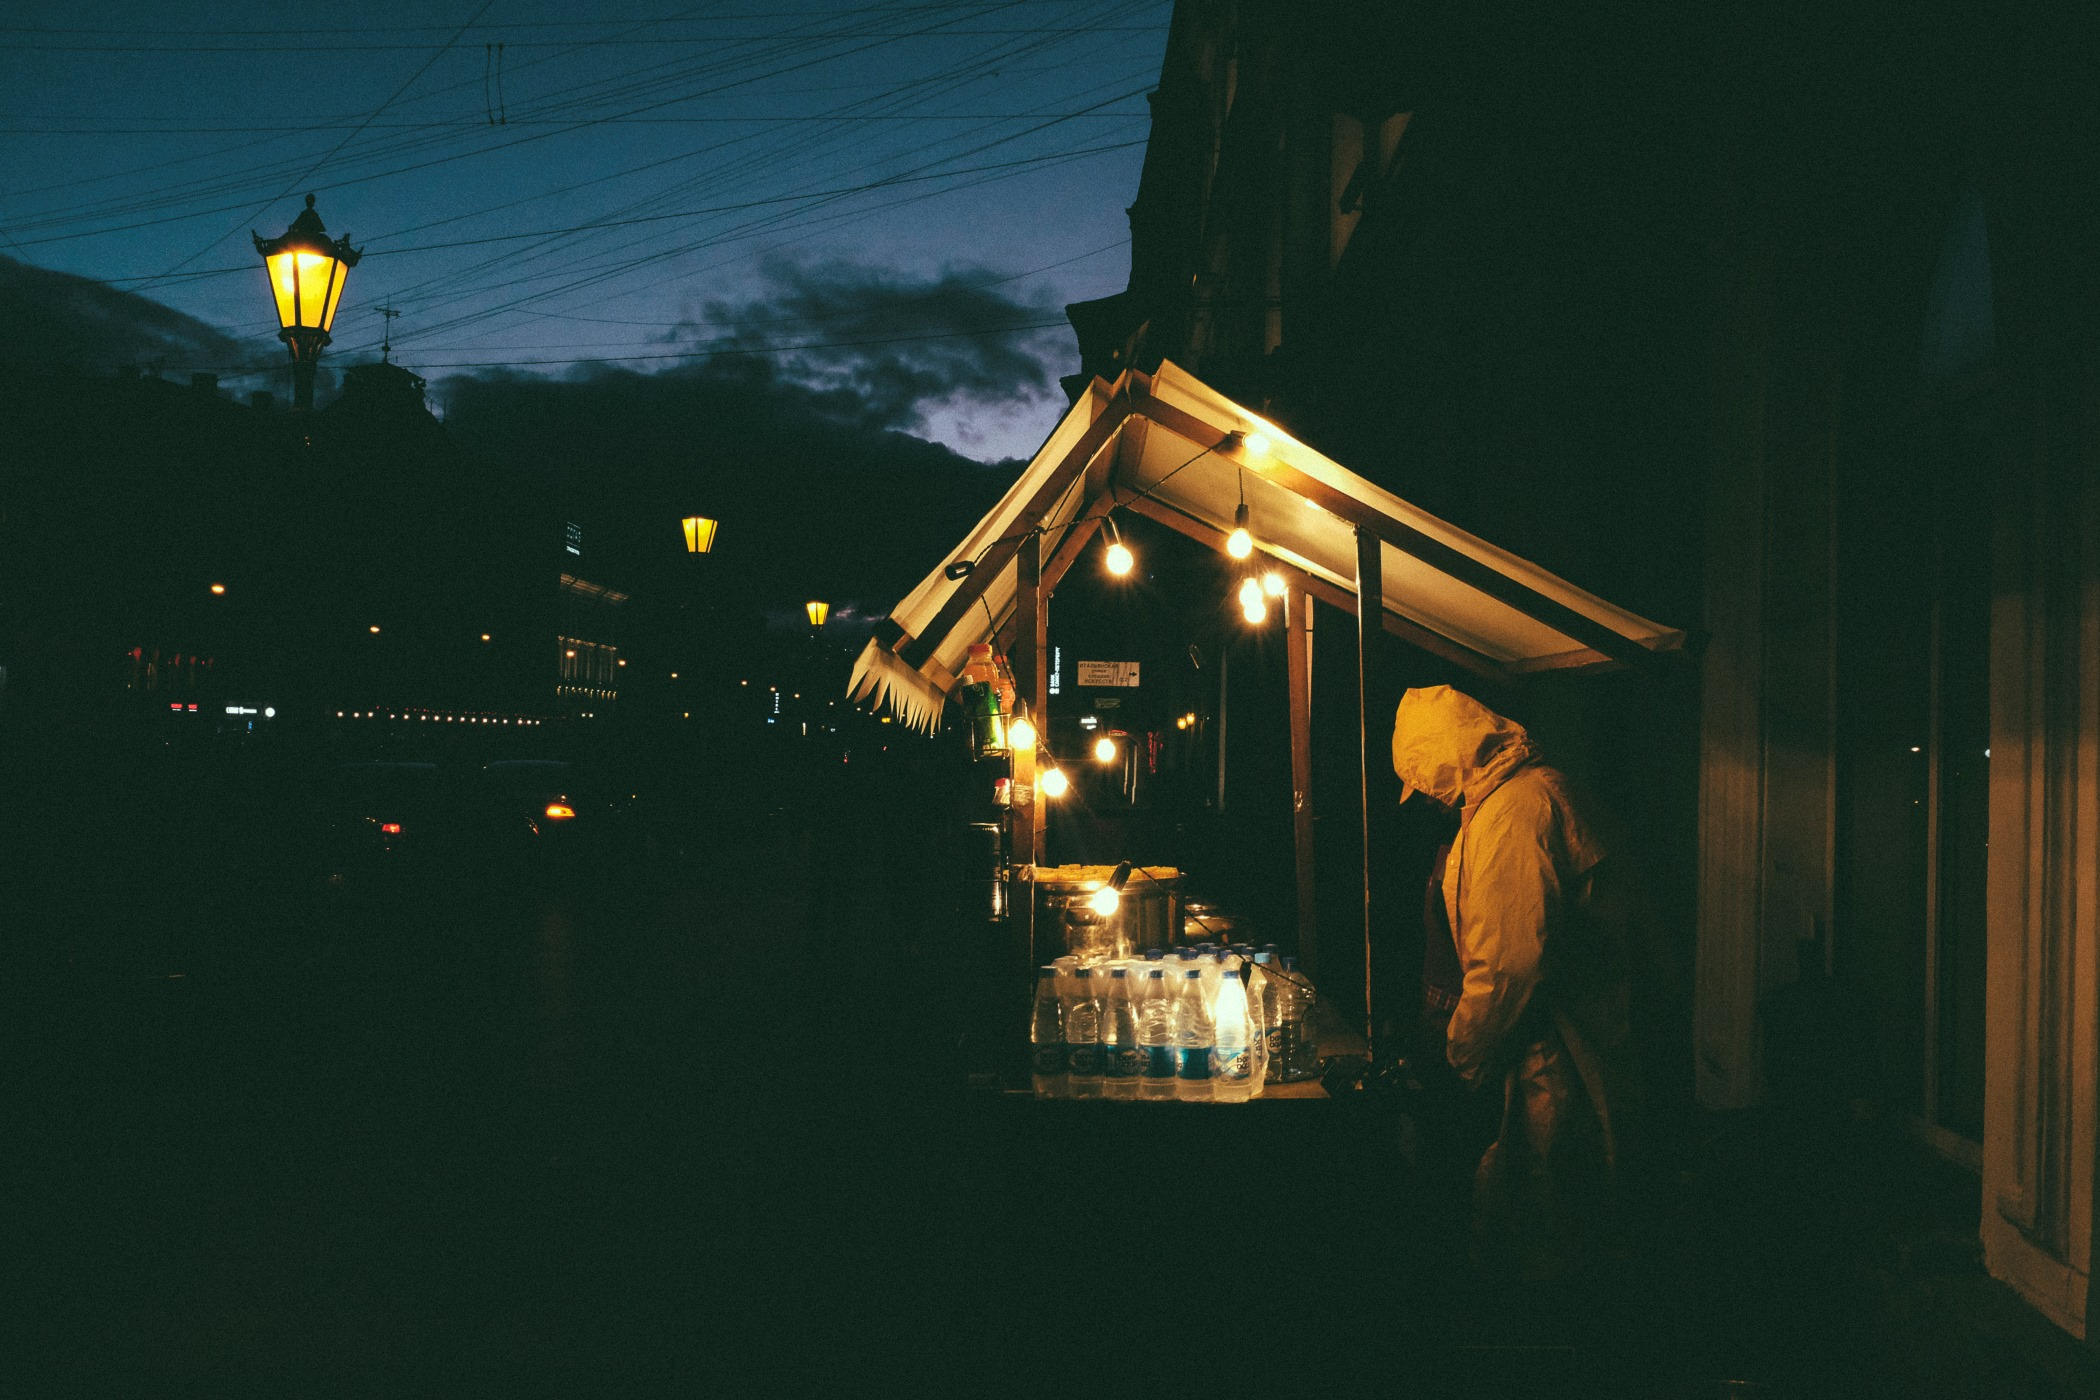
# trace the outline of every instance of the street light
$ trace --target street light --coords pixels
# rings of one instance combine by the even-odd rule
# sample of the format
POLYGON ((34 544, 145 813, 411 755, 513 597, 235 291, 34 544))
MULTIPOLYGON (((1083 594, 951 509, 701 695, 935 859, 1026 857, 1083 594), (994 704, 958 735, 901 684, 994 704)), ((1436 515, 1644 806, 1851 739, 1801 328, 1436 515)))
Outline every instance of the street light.
POLYGON ((826 601, 812 600, 805 603, 805 609, 811 625, 813 629, 821 629, 827 620, 831 605, 826 601))
POLYGON ((265 261, 280 325, 279 338, 286 343, 294 361, 294 409, 311 410, 314 369, 321 349, 331 342, 330 330, 341 296, 347 271, 361 259, 361 251, 350 248, 347 236, 330 241, 309 193, 305 208, 279 238, 266 240, 260 234, 251 234, 257 251, 265 261))
POLYGON ((718 520, 697 515, 683 518, 681 522, 688 554, 703 555, 711 553, 718 526, 718 520))

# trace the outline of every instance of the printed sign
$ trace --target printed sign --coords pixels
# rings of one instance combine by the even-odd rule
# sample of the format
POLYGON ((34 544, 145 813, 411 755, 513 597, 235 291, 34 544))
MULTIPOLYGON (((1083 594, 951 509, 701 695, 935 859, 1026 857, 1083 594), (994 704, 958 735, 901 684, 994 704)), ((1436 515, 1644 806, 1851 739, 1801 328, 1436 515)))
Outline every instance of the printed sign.
POLYGON ((1132 661, 1100 661, 1078 660, 1076 664, 1076 684, 1080 689, 1122 687, 1139 687, 1139 663, 1132 661))

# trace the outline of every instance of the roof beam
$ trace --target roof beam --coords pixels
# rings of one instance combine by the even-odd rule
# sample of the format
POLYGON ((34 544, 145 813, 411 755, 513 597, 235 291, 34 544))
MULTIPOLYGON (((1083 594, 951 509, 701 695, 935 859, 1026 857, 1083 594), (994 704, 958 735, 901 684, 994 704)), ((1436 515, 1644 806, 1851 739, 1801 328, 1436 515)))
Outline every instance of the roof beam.
MULTIPOLYGON (((1241 447, 1214 446, 1217 454, 1317 505, 1343 521, 1369 531, 1386 544, 1503 603, 1578 643, 1619 661, 1651 667, 1658 658, 1647 647, 1505 575, 1495 569, 1352 496, 1332 488, 1276 457, 1250 458, 1241 447)), ((1194 443, 1210 443, 1225 435, 1212 425, 1151 395, 1149 384, 1131 384, 1136 411, 1194 443)))
MULTIPOLYGON (((1417 623, 1381 608, 1384 631, 1482 678, 1505 683, 1510 675, 1499 663, 1417 623)), ((1226 533, 1153 498, 1140 496, 1121 502, 1120 507, 1141 514, 1221 554, 1225 553, 1226 533)), ((1356 613, 1355 594, 1264 552, 1265 566, 1275 568, 1305 593, 1345 612, 1356 613)))
POLYGON ((995 541, 987 548, 935 618, 917 637, 900 640, 892 649, 907 664, 917 668, 925 662, 1006 567, 1015 560, 1022 541, 1035 536, 1043 520, 1132 413, 1132 402, 1127 393, 1118 394, 1088 428, 1013 519, 1018 532, 995 541))

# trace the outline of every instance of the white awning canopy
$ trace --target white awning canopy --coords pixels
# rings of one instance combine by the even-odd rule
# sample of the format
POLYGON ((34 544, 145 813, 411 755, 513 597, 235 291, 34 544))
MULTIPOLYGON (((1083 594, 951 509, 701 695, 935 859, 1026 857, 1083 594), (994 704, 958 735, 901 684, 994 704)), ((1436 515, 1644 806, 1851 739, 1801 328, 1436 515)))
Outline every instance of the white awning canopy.
POLYGON ((991 640, 1009 626, 1018 589, 1018 543, 1042 530, 1045 584, 1052 587, 1112 507, 1142 514, 1203 543, 1222 548, 1243 493, 1259 554, 1292 571, 1306 591, 1340 607, 1355 609, 1359 531, 1378 541, 1384 626, 1407 640, 1483 674, 1508 677, 1545 669, 1640 663, 1681 647, 1686 635, 1628 612, 1413 506, 1327 458, 1170 363, 1151 376, 1128 370, 1113 386, 1097 380, 1084 392, 1003 498, 943 562, 891 611, 892 634, 872 640, 856 664, 849 693, 889 705, 905 722, 932 729, 971 645, 991 640), (960 579, 947 576, 958 560, 976 566, 960 579))

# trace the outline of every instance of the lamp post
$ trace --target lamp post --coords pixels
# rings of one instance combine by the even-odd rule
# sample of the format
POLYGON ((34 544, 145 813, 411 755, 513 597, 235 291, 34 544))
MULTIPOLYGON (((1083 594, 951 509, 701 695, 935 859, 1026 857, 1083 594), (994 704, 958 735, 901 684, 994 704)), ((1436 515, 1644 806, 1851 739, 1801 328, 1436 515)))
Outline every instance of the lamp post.
POLYGON ((321 350, 331 342, 330 330, 342 293, 346 273, 361 259, 361 251, 350 248, 347 236, 331 241, 314 207, 314 195, 307 195, 305 208, 280 237, 271 240, 252 233, 256 249, 264 259, 280 324, 279 338, 288 346, 293 362, 294 384, 293 408, 311 411, 314 370, 321 350))
POLYGON ((830 606, 828 601, 812 600, 805 603, 805 609, 812 631, 821 631, 828 617, 830 606))

